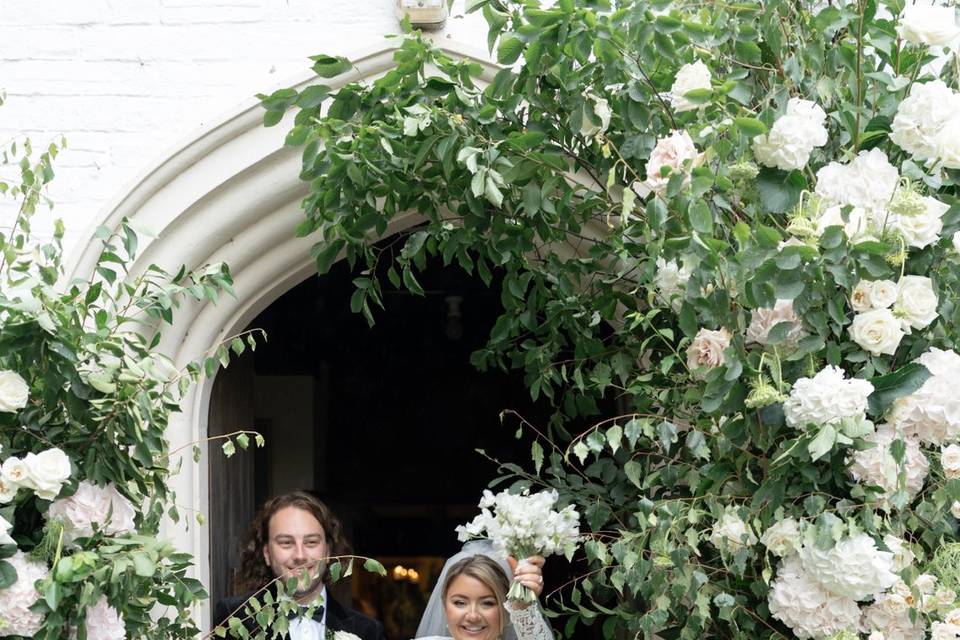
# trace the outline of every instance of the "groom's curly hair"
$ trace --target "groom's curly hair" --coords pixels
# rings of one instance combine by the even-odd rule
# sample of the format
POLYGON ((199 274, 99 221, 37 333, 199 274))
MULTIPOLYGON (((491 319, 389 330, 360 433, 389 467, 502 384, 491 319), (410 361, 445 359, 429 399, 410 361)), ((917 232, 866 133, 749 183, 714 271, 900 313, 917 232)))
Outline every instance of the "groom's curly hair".
MULTIPOLYGON (((311 513, 320 523, 324 530, 329 556, 343 556, 351 553, 351 548, 344 534, 341 522, 323 502, 311 493, 306 491, 296 491, 275 497, 265 502, 252 520, 241 555, 240 567, 234 577, 234 587, 237 593, 244 593, 259 590, 274 580, 275 576, 263 556, 263 548, 269 540, 269 523, 274 514, 287 507, 295 507, 311 513)), ((324 581, 330 585, 330 575, 327 571, 324 581)))

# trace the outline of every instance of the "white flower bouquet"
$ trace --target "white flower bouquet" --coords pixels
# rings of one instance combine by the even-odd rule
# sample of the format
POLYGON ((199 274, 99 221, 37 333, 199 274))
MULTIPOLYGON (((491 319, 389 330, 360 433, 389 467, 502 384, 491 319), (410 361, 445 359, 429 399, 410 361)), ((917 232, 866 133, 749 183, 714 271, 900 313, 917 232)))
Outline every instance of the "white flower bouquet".
MULTIPOLYGON (((456 528, 460 542, 477 538, 489 538, 498 552, 523 560, 535 555, 547 556, 562 553, 569 559, 574 552, 580 539, 578 513, 572 504, 557 511, 558 492, 551 490, 530 494, 526 491, 520 494, 513 494, 506 490, 495 495, 486 489, 479 504, 481 513, 469 523, 456 528)), ((512 583, 507 599, 533 602, 537 597, 520 583, 512 583)))

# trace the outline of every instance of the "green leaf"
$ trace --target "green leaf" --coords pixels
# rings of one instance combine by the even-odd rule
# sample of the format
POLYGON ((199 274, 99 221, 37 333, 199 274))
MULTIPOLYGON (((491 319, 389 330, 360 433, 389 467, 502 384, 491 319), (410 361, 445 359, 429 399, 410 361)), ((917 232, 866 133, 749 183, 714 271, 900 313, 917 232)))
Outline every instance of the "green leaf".
POLYGON ((915 392, 930 378, 931 374, 925 367, 918 363, 910 363, 897 370, 888 374, 872 378, 869 380, 875 389, 868 399, 870 414, 879 418, 893 403, 896 399, 915 392))
POLYGON ((301 92, 296 101, 297 106, 304 109, 311 109, 320 105, 324 99, 330 92, 330 87, 322 84, 312 85, 306 88, 301 92))
POLYGON ((837 438, 837 431, 832 425, 828 424, 822 427, 814 439, 809 443, 807 447, 813 461, 817 460, 831 450, 837 438))
POLYGON ((313 69, 315 73, 321 77, 330 78, 341 74, 351 69, 352 64, 347 58, 324 55, 310 56, 310 59, 314 61, 313 69))
POLYGON ((329 271, 345 244, 345 239, 339 238, 323 246, 320 242, 317 246, 323 247, 316 255, 316 267, 319 275, 323 275, 329 271))
POLYGON ((229 439, 222 444, 222 450, 224 454, 227 458, 232 457, 235 453, 236 450, 233 441, 229 439))
POLYGON ((497 53, 497 59, 498 63, 506 65, 511 65, 516 62, 523 50, 523 44, 521 40, 514 35, 506 35, 501 39, 497 53))
POLYGON ((767 129, 766 125, 761 121, 755 118, 745 117, 741 117, 737 118, 734 118, 734 123, 739 130, 748 136, 752 137, 766 133, 767 129))
POLYGON ((531 455, 534 465, 536 474, 540 473, 543 464, 544 456, 544 452, 542 447, 538 441, 534 441, 531 446, 531 455))
POLYGON ((761 203, 764 209, 772 213, 785 213, 795 206, 806 184, 801 174, 794 172, 789 173, 764 167, 760 171, 757 182, 761 203))
POLYGON ((12 564, 4 560, 0 560, 0 589, 4 589, 14 584, 17 580, 17 575, 16 570, 12 564))
POLYGON ((713 216, 709 206, 704 200, 697 200, 692 203, 688 211, 691 226, 700 233, 705 234, 711 234, 713 229, 713 216))
POLYGON ((638 463, 630 459, 624 466, 624 472, 630 482, 639 488, 643 488, 643 484, 641 475, 643 471, 643 467, 638 463))
POLYGON ((367 558, 364 563, 364 568, 366 571, 376 573, 382 576, 386 576, 387 574, 386 570, 382 564, 376 560, 371 558, 367 558))

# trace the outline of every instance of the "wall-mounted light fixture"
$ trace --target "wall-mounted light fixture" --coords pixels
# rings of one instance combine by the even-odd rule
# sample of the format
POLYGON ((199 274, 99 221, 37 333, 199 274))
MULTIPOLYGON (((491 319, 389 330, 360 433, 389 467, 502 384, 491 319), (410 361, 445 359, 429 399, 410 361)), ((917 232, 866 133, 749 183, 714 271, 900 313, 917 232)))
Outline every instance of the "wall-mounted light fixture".
POLYGON ((408 17, 413 27, 426 30, 437 30, 443 27, 447 18, 448 9, 446 0, 396 0, 396 12, 398 21, 408 17))

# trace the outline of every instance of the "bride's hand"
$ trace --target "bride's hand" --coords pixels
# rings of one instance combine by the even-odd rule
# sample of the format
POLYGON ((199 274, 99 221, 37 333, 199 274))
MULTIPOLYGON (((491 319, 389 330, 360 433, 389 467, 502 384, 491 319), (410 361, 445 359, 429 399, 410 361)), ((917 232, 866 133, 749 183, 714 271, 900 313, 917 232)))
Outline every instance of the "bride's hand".
POLYGON ((539 598, 543 590, 543 578, 542 571, 545 561, 544 557, 537 555, 526 559, 526 562, 518 562, 514 557, 508 557, 508 561, 514 576, 514 581, 519 582, 525 586, 539 598))

